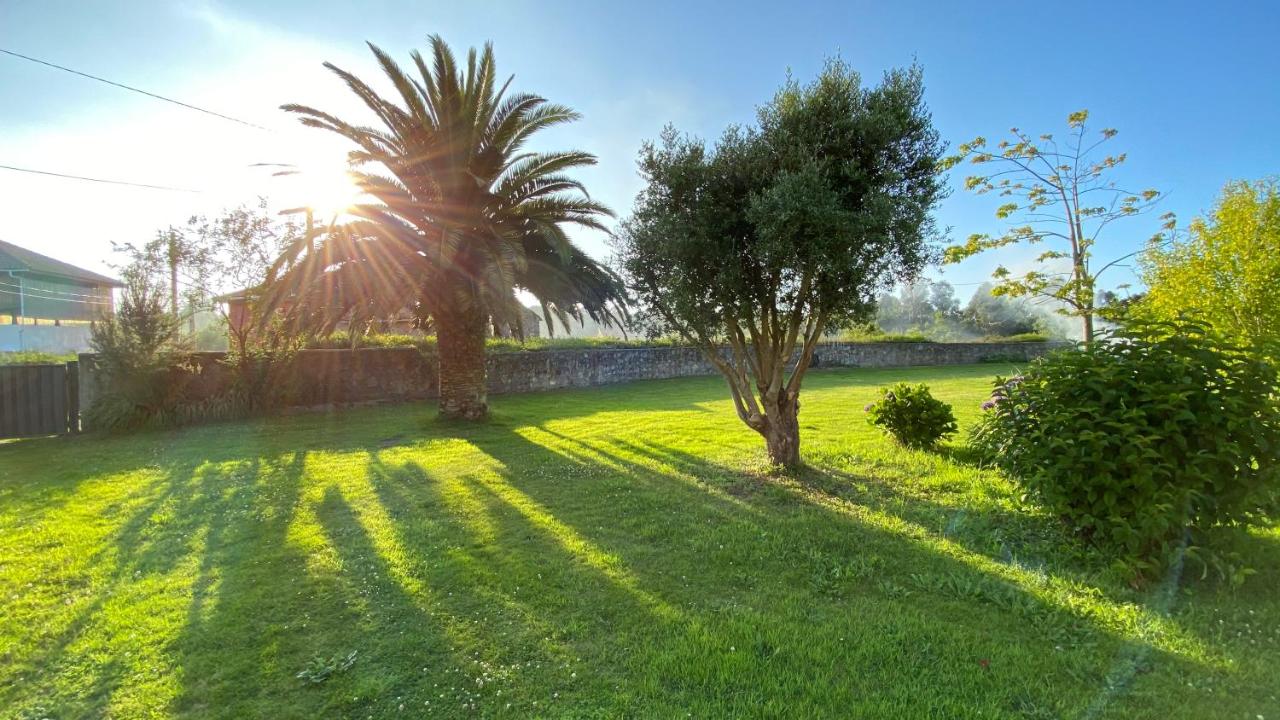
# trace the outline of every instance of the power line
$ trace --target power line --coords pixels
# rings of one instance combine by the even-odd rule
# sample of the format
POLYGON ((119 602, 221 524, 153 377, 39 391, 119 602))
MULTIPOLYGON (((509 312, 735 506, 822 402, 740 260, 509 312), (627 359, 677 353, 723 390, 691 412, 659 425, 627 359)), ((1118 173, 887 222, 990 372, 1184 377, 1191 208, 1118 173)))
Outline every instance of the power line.
POLYGON ((0 169, 5 169, 20 172, 99 183, 119 185, 159 190, 201 194, 202 191, 193 189, 106 179, 88 177, 12 166, 0 164, 0 169))
POLYGON ((35 287, 4 282, 0 280, 0 287, 5 287, 14 288, 28 292, 37 292, 52 295, 64 295, 82 298, 90 298, 96 300, 101 300, 103 295, 97 294, 76 293, 40 287, 35 287))
POLYGON ((17 291, 0 288, 0 292, 6 292, 10 294, 19 295, 46 300, 69 302, 73 302, 85 304, 106 304, 111 301, 104 297, 83 296, 90 299, 85 299, 66 297, 58 297, 44 294, 45 291, 27 287, 22 287, 1 283, 0 284, 10 288, 18 288, 17 291))
POLYGON ((90 305, 100 305, 104 306, 112 303, 105 301, 94 301, 52 297, 46 297, 33 294, 29 291, 17 291, 7 290, 0 288, 0 293, 33 299, 90 305))
POLYGON ((2 48, 0 48, 0 52, 15 57, 97 81, 163 101, 253 128, 269 132, 275 132, 271 129, 250 122, 147 91, 53 63, 35 58, 2 48))

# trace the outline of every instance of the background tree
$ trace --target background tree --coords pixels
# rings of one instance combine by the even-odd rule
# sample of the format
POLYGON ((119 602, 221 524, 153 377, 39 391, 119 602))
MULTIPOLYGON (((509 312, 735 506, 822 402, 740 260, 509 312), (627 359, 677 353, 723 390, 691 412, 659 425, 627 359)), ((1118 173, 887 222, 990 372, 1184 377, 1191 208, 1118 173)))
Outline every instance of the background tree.
MULTIPOLYGON (((996 217, 1002 220, 1019 217, 1023 222, 997 236, 981 233, 971 235, 964 244, 946 248, 945 262, 954 263, 989 250, 1016 244, 1045 244, 1047 249, 1036 258, 1037 268, 1017 277, 1001 264, 994 272, 996 295, 1040 297, 1061 304, 1063 313, 1080 317, 1084 342, 1093 341, 1098 277, 1136 253, 1125 254, 1095 268, 1093 247, 1101 241, 1101 232, 1117 220, 1143 213, 1152 208, 1160 195, 1156 190, 1126 191, 1109 179, 1109 173, 1127 160, 1124 153, 1097 157, 1098 148, 1118 134, 1115 129, 1104 129, 1096 136, 1087 133, 1088 111, 1080 110, 1068 116, 1069 135, 1061 147, 1052 134, 1041 135, 1036 139, 1015 127, 1010 130, 1011 139, 999 142, 994 149, 988 149, 985 137, 960 145, 957 154, 946 159, 945 168, 967 160, 984 170, 965 179, 966 188, 979 194, 993 193, 1010 200, 997 208, 996 217)), ((1166 227, 1171 227, 1172 217, 1165 215, 1166 227)))
POLYGON ((229 330, 233 351, 243 356, 266 324, 266 319, 253 311, 236 323, 229 323, 223 306, 213 300, 217 296, 234 292, 244 292, 251 297, 260 292, 277 257, 287 248, 304 238, 304 227, 292 219, 275 214, 264 197, 254 203, 240 205, 213 216, 193 215, 184 226, 172 226, 157 233, 155 238, 144 244, 114 244, 114 250, 126 258, 125 268, 146 277, 149 285, 167 289, 171 314, 186 321, 175 326, 178 330, 185 324, 189 336, 196 334, 198 318, 207 313, 216 313, 221 319, 220 325, 229 330))
POLYGON ((1165 246, 1156 245, 1141 256, 1141 275, 1149 290, 1137 312, 1168 320, 1188 312, 1199 316, 1224 334, 1243 345, 1256 346, 1271 345, 1273 354, 1280 339, 1280 189, 1275 178, 1256 182, 1234 182, 1226 185, 1209 216, 1195 219, 1184 234, 1165 246))
POLYGON ((1114 291, 1105 290, 1098 293, 1097 316, 1103 320, 1121 326, 1128 324, 1134 317, 1146 296, 1146 292, 1133 293, 1122 295, 1114 291))
POLYGON ((269 285, 266 307, 287 309, 290 321, 323 334, 345 319, 355 324, 408 309, 434 323, 438 340, 441 415, 475 420, 486 416, 485 338, 488 325, 507 324, 523 332, 517 290, 526 290, 540 301, 550 331, 553 316, 564 325, 587 316, 604 325, 625 320, 625 292, 619 279, 575 246, 565 232, 569 225, 600 229, 610 210, 587 197, 584 186, 565 172, 595 163, 595 156, 579 151, 537 153, 524 150, 525 143, 538 131, 579 118, 577 112, 527 93, 506 94, 511 78, 498 87, 492 46, 470 51, 464 67, 459 67, 450 48, 436 35, 430 39, 432 62, 413 52, 416 77, 406 73, 380 48, 369 46, 396 94, 386 99, 353 74, 325 63, 377 117, 377 126, 355 125, 311 107, 287 104, 283 109, 300 115, 303 124, 337 133, 356 145, 349 156, 356 185, 377 201, 350 210, 359 219, 329 232, 320 243, 296 242, 276 263, 281 275, 269 285))
POLYGON ((645 144, 638 161, 647 184, 617 236, 617 249, 627 279, 659 331, 673 331, 698 347, 726 379, 739 417, 765 439, 771 461, 791 466, 799 462, 799 393, 816 345, 824 331, 870 317, 876 293, 897 279, 914 276, 929 257, 934 225, 929 213, 945 192, 937 171, 943 148, 922 99, 922 77, 918 68, 888 72, 879 87, 863 87, 859 75, 836 59, 808 86, 789 81, 759 112, 756 128, 729 127, 713 149, 667 128, 658 144, 645 144))
POLYGON ((879 330, 888 333, 904 333, 908 332, 925 334, 937 329, 959 313, 959 304, 949 283, 932 281, 924 279, 917 279, 900 284, 895 294, 886 290, 877 297, 875 323, 879 330))
POLYGON ((89 427, 118 429, 136 426, 159 414, 171 411, 181 398, 182 386, 172 381, 175 367, 182 361, 189 348, 177 332, 182 320, 170 312, 165 284, 150 276, 139 266, 130 266, 121 272, 125 282, 116 311, 94 322, 90 342, 103 391, 85 411, 89 427))
MULTIPOLYGON (((180 276, 184 279, 192 269, 193 261, 202 253, 182 227, 170 226, 163 230, 158 230, 152 240, 141 244, 112 242, 113 250, 125 256, 127 261, 118 268, 123 272, 129 272, 138 282, 145 278, 149 293, 160 293, 162 301, 167 299, 170 317, 192 319, 190 309, 201 303, 198 299, 202 294, 188 282, 180 282, 180 276)), ((175 323, 173 327, 175 333, 180 332, 182 323, 175 323)), ((198 218, 192 217, 189 222, 194 224, 198 218)))
POLYGON ((897 296, 890 292, 882 292, 877 300, 875 323, 879 330, 886 333, 905 333, 922 335, 932 340, 962 340, 981 336, 994 338, 1033 333, 1056 335, 1061 329, 1054 326, 1053 320, 1065 320, 1050 315, 1042 308, 1033 305, 1026 299, 992 294, 993 283, 984 283, 977 287, 967 305, 962 309, 949 282, 920 280, 900 285, 897 296))
POLYGON ((930 282, 930 301, 936 318, 943 321, 952 322, 960 318, 960 304, 953 287, 949 282, 943 281, 930 282))
POLYGON ((963 321, 966 327, 976 334, 991 337, 1004 337, 1040 331, 1041 316, 1029 304, 1025 298, 1016 298, 1003 294, 995 294, 996 286, 991 283, 984 283, 976 289, 963 313, 963 321))
POLYGON ((901 301, 891 290, 884 290, 877 296, 874 326, 868 326, 868 332, 899 333, 906 329, 907 325, 904 315, 901 301))
POLYGON ((922 329, 932 324, 935 312, 935 308, 932 302, 932 283, 927 281, 915 280, 902 285, 899 292, 899 299, 900 311, 907 327, 922 329))

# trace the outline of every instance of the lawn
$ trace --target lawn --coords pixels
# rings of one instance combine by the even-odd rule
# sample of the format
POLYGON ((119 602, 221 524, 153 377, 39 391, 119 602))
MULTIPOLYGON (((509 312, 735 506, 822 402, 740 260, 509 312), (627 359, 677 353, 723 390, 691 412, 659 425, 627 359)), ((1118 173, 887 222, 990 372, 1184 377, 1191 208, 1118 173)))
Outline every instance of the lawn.
POLYGON ((21 718, 787 717, 1280 718, 1280 529, 1223 531, 1221 541, 1259 571, 1238 591, 1201 578, 1198 567, 1138 590, 1070 539, 1055 520, 1020 504, 1016 490, 1000 475, 972 466, 958 445, 933 453, 898 450, 865 423, 862 409, 878 387, 900 379, 928 382, 968 426, 1001 366, 814 372, 806 383, 801 416, 808 469, 790 478, 762 472, 762 442, 734 418, 722 381, 710 378, 646 382, 601 389, 494 398, 495 421, 481 428, 440 424, 426 404, 304 415, 130 436, 25 440, 0 444, 0 716, 21 718))

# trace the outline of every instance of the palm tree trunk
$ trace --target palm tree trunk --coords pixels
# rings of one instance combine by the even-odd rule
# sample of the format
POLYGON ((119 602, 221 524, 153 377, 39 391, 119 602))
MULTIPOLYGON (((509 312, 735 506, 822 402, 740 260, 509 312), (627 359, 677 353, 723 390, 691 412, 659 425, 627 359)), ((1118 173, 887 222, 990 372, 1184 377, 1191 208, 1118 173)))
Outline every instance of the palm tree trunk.
POLYGON ((485 357, 485 336, 487 316, 476 302, 467 308, 436 316, 440 388, 439 403, 440 416, 448 419, 481 420, 488 416, 485 357))

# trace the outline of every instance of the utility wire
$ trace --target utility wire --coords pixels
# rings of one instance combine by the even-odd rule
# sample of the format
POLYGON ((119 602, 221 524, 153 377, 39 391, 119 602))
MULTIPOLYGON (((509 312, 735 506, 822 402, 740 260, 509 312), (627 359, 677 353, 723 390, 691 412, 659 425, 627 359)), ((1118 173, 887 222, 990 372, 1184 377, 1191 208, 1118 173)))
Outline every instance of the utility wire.
POLYGON ((18 58, 70 73, 144 95, 216 117, 267 132, 275 132, 269 128, 230 116, 137 88, 63 66, 35 58, 2 48, 0 48, 0 52, 18 58))
POLYGON ((99 301, 80 300, 67 298, 45 297, 33 294, 28 291, 15 291, 0 289, 0 293, 40 300, 73 303, 87 305, 109 305, 110 303, 105 300, 99 301))
POLYGON ((86 295, 81 295, 70 293, 66 293, 75 297, 60 297, 53 295, 58 291, 50 291, 23 286, 14 285, 6 283, 0 283, 0 291, 4 291, 4 288, 12 288, 16 290, 13 294, 19 293, 33 297, 37 297, 48 300, 57 300, 69 302, 75 302, 98 303, 106 302, 106 298, 102 296, 86 295))
POLYGON ((17 289, 27 292, 36 292, 51 295, 63 295, 81 298, 88 298, 96 300, 101 300, 103 296, 96 294, 77 293, 45 288, 39 288, 16 284, 0 281, 0 287, 5 287, 17 289))
POLYGON ((97 178, 87 177, 6 165, 0 164, 0 168, 14 171, 84 181, 169 191, 191 193, 201 193, 201 190, 176 187, 97 178))

